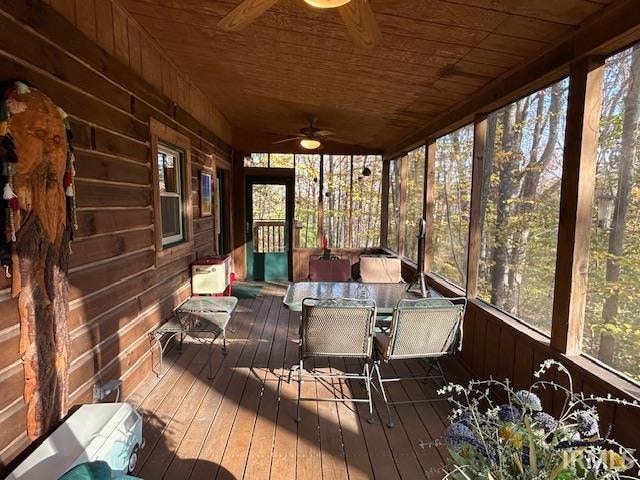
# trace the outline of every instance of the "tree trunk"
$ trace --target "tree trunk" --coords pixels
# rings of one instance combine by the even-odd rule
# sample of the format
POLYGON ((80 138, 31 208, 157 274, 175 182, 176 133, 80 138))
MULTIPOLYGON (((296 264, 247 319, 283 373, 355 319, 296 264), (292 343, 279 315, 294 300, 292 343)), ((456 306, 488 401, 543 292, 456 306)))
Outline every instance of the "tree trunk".
POLYGON ((505 234, 509 217, 510 206, 508 201, 512 198, 515 189, 518 158, 515 150, 516 146, 516 132, 514 128, 518 117, 515 104, 511 104, 504 108, 502 151, 504 158, 500 160, 497 196, 495 200, 496 208, 496 216, 494 236, 495 243, 492 249, 492 255, 493 263, 491 271, 491 303, 499 308, 504 308, 505 300, 505 276, 507 271, 508 251, 508 238, 505 234))
MULTIPOLYGON (((372 203, 375 199, 379 199, 379 195, 376 194, 375 185, 375 175, 371 175, 369 182, 369 194, 367 198, 367 208, 366 233, 366 239, 365 248, 372 246, 372 233, 371 235, 372 228, 371 221, 374 220, 374 228, 376 224, 375 219, 379 218, 380 202, 376 203, 372 203)), ((380 228, 378 227, 377 231, 379 232, 380 228)), ((366 176, 363 181, 367 180, 366 176)), ((375 173, 375 169, 371 170, 375 173)), ((378 245, 381 243, 378 240, 378 245)))
POLYGON ((396 249, 398 248, 398 229, 400 228, 399 223, 399 208, 398 204, 399 192, 399 187, 398 183, 399 179, 399 159, 394 161, 390 162, 389 169, 389 197, 390 199, 389 204, 390 210, 388 216, 388 242, 393 244, 394 244, 396 249), (393 234, 396 237, 390 242, 389 241, 391 237, 389 233, 393 234), (395 224, 393 231, 391 226, 395 224))
MULTIPOLYGON (((558 136, 560 102, 562 93, 560 84, 556 83, 552 87, 549 108, 547 115, 549 123, 549 130, 547 142, 541 154, 539 150, 545 115, 544 110, 545 96, 543 92, 539 92, 532 143, 532 149, 529 157, 529 161, 524 171, 519 197, 519 202, 515 209, 515 216, 524 217, 531 215, 538 192, 541 176, 553 158, 558 136)), ((509 279, 511 298, 511 310, 518 315, 519 309, 521 265, 523 264, 530 232, 527 226, 529 222, 525 220, 523 229, 515 238, 511 253, 509 279)))
POLYGON ((495 151, 496 129, 497 131, 498 112, 488 115, 487 122, 487 129, 484 156, 481 205, 480 212, 480 223, 483 233, 481 236, 481 255, 483 255, 484 262, 480 262, 479 269, 479 279, 487 279, 489 267, 492 261, 490 254, 491 250, 490 245, 488 245, 485 225, 486 209, 489 196, 490 179, 492 174, 495 151))
MULTIPOLYGON (((449 200, 448 181, 448 166, 445 161, 443 168, 443 189, 445 209, 445 215, 447 227, 450 251, 452 260, 459 274, 460 278, 464 278, 465 274, 459 262, 455 246, 454 234, 451 220, 451 216, 449 200)), ((452 140, 452 160, 451 164, 459 160, 460 152, 459 137, 455 132, 451 134, 452 140)))
MULTIPOLYGON (((612 225, 610 232, 606 270, 606 289, 612 292, 605 300, 603 308, 602 320, 605 325, 615 325, 619 304, 619 295, 615 285, 620 279, 620 267, 616 260, 623 255, 625 235, 625 229, 629 204, 629 198, 633 177, 633 163, 636 153, 636 136, 640 114, 640 46, 636 45, 632 51, 628 92, 624 99, 624 114, 620 149, 618 153, 618 181, 612 225)), ((615 351, 615 336, 608 331, 604 331, 601 336, 598 358, 609 365, 613 363, 615 351)))
POLYGON ((507 154, 508 169, 507 188, 503 202, 503 211, 505 216, 502 229, 496 235, 501 235, 500 240, 506 253, 505 270, 508 283, 503 290, 503 297, 502 308, 508 312, 515 313, 516 298, 514 296, 518 279, 518 272, 512 265, 512 246, 514 237, 512 229, 508 227, 509 219, 514 215, 512 211, 515 207, 512 201, 517 192, 524 169, 522 169, 524 157, 522 150, 522 142, 525 123, 531 103, 531 98, 527 97, 515 103, 515 118, 510 128, 512 132, 511 147, 507 154))

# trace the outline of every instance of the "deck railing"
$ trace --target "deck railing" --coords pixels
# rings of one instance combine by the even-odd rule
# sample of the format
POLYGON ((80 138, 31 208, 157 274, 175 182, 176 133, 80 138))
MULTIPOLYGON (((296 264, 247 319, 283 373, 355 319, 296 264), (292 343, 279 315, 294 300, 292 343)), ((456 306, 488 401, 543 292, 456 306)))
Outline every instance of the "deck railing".
POLYGON ((254 252, 259 253, 278 253, 288 251, 286 229, 286 221, 277 219, 266 219, 264 220, 254 220, 253 225, 253 238, 254 252))

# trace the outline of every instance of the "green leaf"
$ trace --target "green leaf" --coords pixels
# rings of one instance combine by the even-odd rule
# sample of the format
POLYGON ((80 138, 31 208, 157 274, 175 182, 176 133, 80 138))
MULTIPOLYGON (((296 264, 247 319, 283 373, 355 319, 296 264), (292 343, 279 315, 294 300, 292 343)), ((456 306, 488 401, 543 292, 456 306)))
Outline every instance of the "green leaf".
POLYGON ((469 465, 469 462, 465 459, 459 454, 453 450, 449 448, 449 452, 455 464, 459 466, 469 465))
POLYGON ((567 469, 563 471, 555 477, 556 479, 557 480, 571 480, 576 478, 571 471, 567 469))

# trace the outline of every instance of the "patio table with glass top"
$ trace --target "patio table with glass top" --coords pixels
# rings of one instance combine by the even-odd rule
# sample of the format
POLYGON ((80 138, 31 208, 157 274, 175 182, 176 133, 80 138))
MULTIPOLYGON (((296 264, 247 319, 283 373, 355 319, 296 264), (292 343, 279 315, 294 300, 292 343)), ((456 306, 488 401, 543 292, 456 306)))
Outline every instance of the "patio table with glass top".
MULTIPOLYGON (((361 284, 353 282, 297 282, 289 285, 283 303, 289 310, 297 312, 302 312, 302 301, 306 298, 326 299, 335 298, 350 298, 354 299, 361 298, 362 291, 366 292, 366 297, 375 300, 378 315, 391 315, 398 302, 402 299, 417 299, 421 297, 415 293, 406 291, 408 284, 367 283, 361 284)), ((441 295, 429 287, 429 297, 438 299, 441 295)))
POLYGON ((160 375, 164 374, 163 363, 164 351, 167 347, 171 339, 180 334, 179 350, 181 350, 183 337, 187 335, 203 343, 209 343, 209 352, 208 361, 210 379, 213 375, 211 357, 211 349, 215 340, 221 335, 223 339, 223 353, 226 354, 226 330, 232 314, 238 302, 236 297, 229 296, 221 297, 204 296, 202 297, 192 297, 188 299, 175 309, 175 319, 171 319, 158 327, 151 334, 160 347, 160 375), (168 336, 163 347, 162 340, 163 336, 168 336))

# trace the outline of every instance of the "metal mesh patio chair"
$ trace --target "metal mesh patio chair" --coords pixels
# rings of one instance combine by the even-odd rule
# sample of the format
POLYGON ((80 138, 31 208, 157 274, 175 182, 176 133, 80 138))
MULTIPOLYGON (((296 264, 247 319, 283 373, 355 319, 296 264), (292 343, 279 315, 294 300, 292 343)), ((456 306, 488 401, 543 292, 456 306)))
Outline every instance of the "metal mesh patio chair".
POLYGON ((294 371, 298 370, 298 387, 296 421, 301 421, 300 402, 308 400, 344 402, 367 402, 369 407, 369 422, 373 422, 373 406, 371 394, 372 373, 368 361, 371 357, 373 348, 373 331, 376 315, 375 301, 368 299, 322 299, 305 298, 302 303, 302 312, 300 330, 300 357, 299 364, 291 368, 289 379, 294 371), (342 398, 328 399, 301 397, 302 381, 306 376, 317 380, 332 378, 359 380, 364 382, 368 398, 342 398), (304 361, 311 357, 365 358, 364 370, 360 373, 328 374, 305 370, 304 361))
POLYGON ((411 400, 390 402, 388 398, 383 383, 407 380, 441 380, 443 384, 448 383, 439 362, 440 358, 453 354, 462 347, 462 325, 466 304, 466 298, 428 298, 415 300, 404 299, 399 302, 394 311, 389 334, 381 333, 375 335, 375 360, 373 370, 387 409, 389 419, 387 425, 394 427, 389 405, 438 401, 443 399, 433 399, 411 400), (428 366, 426 374, 422 376, 381 378, 380 366, 381 359, 387 362, 400 359, 416 359, 424 359, 428 366), (435 368, 435 374, 431 373, 435 368))

